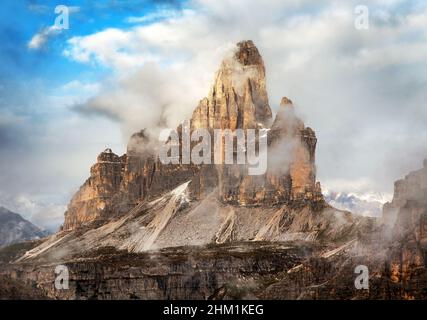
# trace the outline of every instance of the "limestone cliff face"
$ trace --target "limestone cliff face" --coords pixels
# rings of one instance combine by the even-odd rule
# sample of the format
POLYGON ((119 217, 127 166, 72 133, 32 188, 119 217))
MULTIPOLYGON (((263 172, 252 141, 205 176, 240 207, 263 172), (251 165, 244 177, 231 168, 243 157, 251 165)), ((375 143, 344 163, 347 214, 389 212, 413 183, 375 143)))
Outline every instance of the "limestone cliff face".
POLYGON ((316 182, 315 152, 317 141, 314 131, 310 128, 305 126, 302 120, 296 116, 294 105, 290 99, 283 97, 279 109, 269 135, 273 150, 272 155, 273 159, 279 157, 284 157, 288 161, 282 164, 286 169, 287 165, 289 169, 288 173, 291 183, 291 198, 293 200, 302 198, 317 201, 322 199, 320 184, 316 182), (285 146, 287 153, 282 152, 285 146))
POLYGON ((205 182, 212 182, 218 185, 218 197, 222 202, 240 205, 273 205, 286 203, 296 200, 323 201, 320 186, 315 180, 315 149, 317 141, 315 134, 312 129, 305 127, 303 121, 296 116, 292 101, 287 98, 282 99, 280 108, 272 125, 272 114, 269 104, 266 90, 265 69, 263 61, 257 49, 251 41, 246 41, 238 44, 237 52, 231 57, 224 60, 218 72, 213 86, 208 97, 201 100, 191 119, 192 129, 204 128, 213 129, 267 129, 269 146, 268 153, 269 165, 266 173, 258 176, 249 176, 246 166, 233 165, 229 166, 223 165, 204 169, 192 182, 194 192, 202 196, 207 193, 205 189, 211 190, 213 186, 205 182))
POLYGON ((263 61, 257 49, 251 41, 245 41, 238 44, 237 52, 231 57, 225 59, 222 63, 208 97, 200 101, 199 105, 194 112, 191 121, 193 129, 202 128, 214 128, 229 129, 233 130, 237 128, 245 129, 250 128, 256 129, 260 126, 268 126, 271 122, 272 115, 268 100, 268 96, 266 90, 265 73, 265 69, 263 61))
MULTIPOLYGON (((189 197, 194 200, 201 200, 213 192, 221 203, 242 206, 262 206, 291 205, 295 203, 322 204, 323 200, 319 183, 316 183, 315 152, 317 139, 313 130, 305 126, 302 120, 297 117, 292 102, 287 98, 283 98, 276 117, 273 121, 266 88, 265 68, 263 60, 252 41, 244 41, 237 44, 236 50, 222 61, 208 96, 201 100, 190 120, 190 131, 206 127, 211 132, 215 129, 263 129, 267 130, 268 150, 268 168, 264 174, 250 176, 246 165, 217 165, 211 164, 197 165, 189 164, 165 165, 160 162, 156 152, 156 141, 150 141, 144 130, 131 136, 126 155, 119 157, 108 150, 100 155, 97 163, 91 168, 91 176, 72 199, 66 213, 64 229, 69 230, 91 221, 115 216, 129 211, 140 203, 161 196, 189 180, 189 197)), ((183 127, 179 127, 177 132, 181 133, 183 127)))
POLYGON ((97 163, 91 167, 90 176, 73 197, 70 202, 67 210, 65 214, 65 220, 62 228, 66 230, 73 229, 86 222, 92 221, 96 219, 106 219, 111 215, 114 205, 113 200, 114 196, 118 193, 122 179, 123 170, 126 157, 120 157, 113 153, 111 149, 107 149, 99 155, 97 159, 97 163))

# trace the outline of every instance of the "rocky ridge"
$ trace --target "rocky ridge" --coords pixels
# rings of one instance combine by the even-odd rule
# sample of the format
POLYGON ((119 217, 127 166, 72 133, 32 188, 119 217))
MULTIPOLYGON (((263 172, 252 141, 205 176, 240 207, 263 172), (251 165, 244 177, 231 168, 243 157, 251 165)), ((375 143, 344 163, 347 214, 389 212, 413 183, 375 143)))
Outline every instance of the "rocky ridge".
POLYGON ((46 237, 48 233, 40 229, 27 220, 23 218, 18 214, 10 211, 4 207, 0 207, 0 246, 9 245, 13 243, 21 242, 36 239, 40 239, 46 237))

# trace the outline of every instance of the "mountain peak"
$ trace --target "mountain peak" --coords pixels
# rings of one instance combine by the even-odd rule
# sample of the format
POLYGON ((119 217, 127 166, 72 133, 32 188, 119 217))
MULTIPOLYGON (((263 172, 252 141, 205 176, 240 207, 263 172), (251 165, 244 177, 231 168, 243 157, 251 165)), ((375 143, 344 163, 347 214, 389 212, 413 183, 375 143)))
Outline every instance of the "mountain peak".
MULTIPOLYGON (((102 153, 97 162, 91 169, 91 176, 72 199, 67 211, 63 230, 73 229, 95 220, 106 220, 126 212, 144 201, 162 196, 179 185, 188 182, 188 196, 193 201, 204 201, 213 198, 223 203, 237 208, 255 206, 272 207, 292 203, 314 203, 321 209, 324 203, 319 184, 316 184, 315 151, 317 140, 313 131, 305 127, 303 121, 294 114, 291 100, 286 97, 282 99, 282 106, 277 115, 273 126, 273 121, 266 86, 265 69, 262 57, 251 39, 237 43, 235 51, 225 57, 216 73, 212 87, 206 97, 201 99, 190 120, 190 132, 199 129, 225 129, 233 131, 240 129, 266 129, 269 156, 264 172, 254 176, 248 175, 248 166, 240 164, 236 166, 203 164, 198 166, 190 164, 164 165, 155 154, 151 154, 151 145, 156 148, 156 141, 149 141, 143 130, 133 135, 128 145, 127 154, 121 157, 111 153, 102 153)), ((225 150, 225 142, 221 142, 221 150, 225 150)), ((183 133, 178 126, 179 137, 183 133)))
POLYGON ((304 122, 296 115, 293 103, 289 98, 283 97, 281 100, 280 107, 277 113, 272 127, 285 133, 293 135, 297 134, 300 131, 304 129, 304 122))
POLYGON ((193 128, 218 128, 234 130, 238 128, 246 129, 249 128, 257 128, 259 124, 267 128, 271 123, 272 115, 268 100, 268 96, 266 88, 265 71, 264 64, 261 55, 251 40, 239 42, 237 45, 238 50, 235 52, 234 56, 225 58, 216 74, 215 80, 208 96, 200 101, 199 105, 194 112, 192 119, 193 128))
POLYGON ((237 44, 238 50, 235 55, 236 59, 242 64, 246 66, 249 65, 264 65, 262 58, 257 48, 254 44, 252 40, 246 40, 238 43, 237 44))
POLYGON ((0 246, 7 245, 13 243, 21 242, 29 240, 42 238, 46 236, 46 233, 41 230, 33 224, 27 220, 23 218, 20 214, 13 212, 2 206, 0 206, 0 246))
POLYGON ((113 152, 110 148, 108 148, 106 149, 98 155, 97 160, 99 162, 116 162, 120 161, 119 158, 119 156, 114 153, 113 152))

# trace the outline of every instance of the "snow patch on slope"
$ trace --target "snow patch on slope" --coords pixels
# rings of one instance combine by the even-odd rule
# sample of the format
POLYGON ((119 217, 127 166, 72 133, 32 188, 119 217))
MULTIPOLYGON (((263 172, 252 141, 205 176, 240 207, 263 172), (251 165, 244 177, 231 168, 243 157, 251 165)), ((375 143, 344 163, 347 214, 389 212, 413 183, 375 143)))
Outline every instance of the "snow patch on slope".
MULTIPOLYGON (((177 203, 182 203, 188 200, 186 193, 187 188, 190 181, 189 181, 176 188, 170 193, 171 197, 164 206, 146 226, 141 226, 121 247, 121 249, 126 249, 133 252, 142 252, 151 249, 154 243, 171 219, 179 207, 177 207, 177 203)), ((165 200, 163 196, 160 201, 165 200)))

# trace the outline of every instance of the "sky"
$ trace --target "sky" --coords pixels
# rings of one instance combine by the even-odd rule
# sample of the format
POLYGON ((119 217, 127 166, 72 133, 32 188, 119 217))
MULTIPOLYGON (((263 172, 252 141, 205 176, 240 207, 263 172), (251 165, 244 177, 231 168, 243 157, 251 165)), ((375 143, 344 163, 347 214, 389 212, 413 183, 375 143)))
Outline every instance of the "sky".
POLYGON ((109 147, 119 154, 124 153, 130 133, 155 126, 160 119, 172 127, 189 116, 199 100, 206 96, 222 56, 240 40, 251 39, 257 46, 265 61, 270 105, 275 112, 283 95, 292 99, 300 116, 317 133, 318 143, 316 158, 318 178, 324 189, 390 198, 395 180, 422 166, 422 160, 427 157, 427 3, 423 1, 386 0, 362 1, 273 0, 269 1, 226 0, 150 1, 135 0, 113 1, 20 1, 4 0, 0 17, 0 204, 21 214, 43 228, 54 231, 62 222, 68 201, 89 175, 89 169, 103 149, 109 147), (59 5, 67 5, 69 13, 69 29, 61 29, 54 25, 59 13, 54 8, 59 5), (369 11, 369 27, 360 29, 354 26, 359 13, 355 8, 362 3, 369 11))

